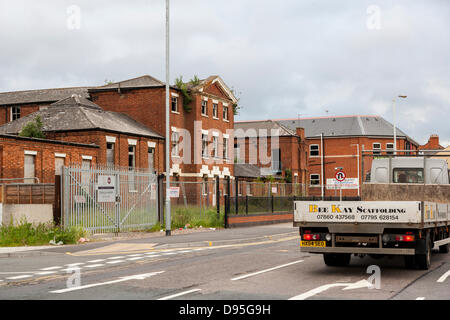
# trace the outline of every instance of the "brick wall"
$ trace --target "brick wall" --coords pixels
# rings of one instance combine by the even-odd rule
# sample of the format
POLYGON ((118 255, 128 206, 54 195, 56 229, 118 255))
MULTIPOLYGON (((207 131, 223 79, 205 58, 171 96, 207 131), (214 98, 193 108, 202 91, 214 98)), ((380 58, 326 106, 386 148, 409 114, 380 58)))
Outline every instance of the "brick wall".
MULTIPOLYGON (((0 136, 0 165, 1 167, 0 178, 24 178, 24 167, 25 151, 32 151, 36 152, 35 159, 35 175, 41 183, 53 183, 55 174, 55 153, 65 154, 65 165, 72 163, 81 163, 82 159, 82 155, 91 156, 93 165, 97 161, 98 147, 94 146, 73 145, 38 139, 22 138, 16 138, 0 136)), ((13 181, 14 182, 23 182, 23 180, 13 181)))

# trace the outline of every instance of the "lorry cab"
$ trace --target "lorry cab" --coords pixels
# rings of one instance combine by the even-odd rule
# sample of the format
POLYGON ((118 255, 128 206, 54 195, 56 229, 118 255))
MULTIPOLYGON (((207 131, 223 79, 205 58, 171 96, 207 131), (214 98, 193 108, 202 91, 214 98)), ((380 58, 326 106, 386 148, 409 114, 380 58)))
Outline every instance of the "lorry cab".
POLYGON ((408 158, 399 157, 395 158, 389 158, 373 159, 370 175, 370 183, 406 183, 429 184, 449 184, 449 171, 447 161, 443 159, 434 159, 421 157, 408 158))

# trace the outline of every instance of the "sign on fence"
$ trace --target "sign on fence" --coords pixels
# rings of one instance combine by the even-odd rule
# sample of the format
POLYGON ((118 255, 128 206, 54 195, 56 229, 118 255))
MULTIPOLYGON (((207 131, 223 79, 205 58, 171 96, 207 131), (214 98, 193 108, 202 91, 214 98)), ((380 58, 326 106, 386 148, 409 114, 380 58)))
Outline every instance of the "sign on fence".
POLYGON ((115 176, 111 175, 99 175, 98 178, 98 185, 97 183, 98 188, 97 201, 100 202, 115 202, 116 198, 115 181, 115 176))
POLYGON ((180 187, 170 187, 169 190, 169 197, 172 198, 179 198, 180 192, 180 187))
POLYGON ((342 189, 358 189, 359 187, 359 183, 358 178, 346 178, 342 181, 339 181, 335 179, 327 179, 326 182, 326 187, 328 190, 332 190, 337 189, 337 190, 342 189))

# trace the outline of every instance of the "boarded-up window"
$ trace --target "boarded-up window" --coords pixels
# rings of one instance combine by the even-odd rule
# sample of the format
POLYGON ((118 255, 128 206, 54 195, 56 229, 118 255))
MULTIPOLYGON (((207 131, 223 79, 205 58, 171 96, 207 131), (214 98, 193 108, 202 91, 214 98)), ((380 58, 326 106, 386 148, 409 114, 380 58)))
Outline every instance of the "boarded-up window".
POLYGON ((107 143, 106 155, 107 157, 107 165, 110 166, 114 166, 115 161, 114 160, 114 143, 107 143))
POLYGON ((148 149, 148 167, 149 171, 153 172, 154 170, 154 159, 155 149, 150 147, 148 149))
POLYGON ((25 155, 24 160, 24 177, 25 183, 34 183, 35 171, 35 155, 25 155))
POLYGON ((65 163, 65 158, 61 157, 55 157, 55 175, 62 175, 62 169, 65 163))

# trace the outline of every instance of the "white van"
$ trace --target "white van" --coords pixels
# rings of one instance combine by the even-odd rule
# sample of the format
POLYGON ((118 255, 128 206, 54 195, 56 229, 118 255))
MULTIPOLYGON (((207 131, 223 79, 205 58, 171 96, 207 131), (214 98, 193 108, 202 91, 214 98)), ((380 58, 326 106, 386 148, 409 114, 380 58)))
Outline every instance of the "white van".
POLYGON ((370 183, 406 183, 429 184, 449 184, 449 171, 447 161, 443 159, 434 159, 422 157, 407 158, 399 157, 395 158, 389 158, 373 159, 370 175, 370 183))

